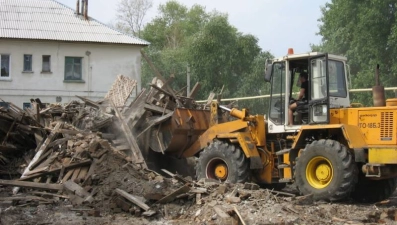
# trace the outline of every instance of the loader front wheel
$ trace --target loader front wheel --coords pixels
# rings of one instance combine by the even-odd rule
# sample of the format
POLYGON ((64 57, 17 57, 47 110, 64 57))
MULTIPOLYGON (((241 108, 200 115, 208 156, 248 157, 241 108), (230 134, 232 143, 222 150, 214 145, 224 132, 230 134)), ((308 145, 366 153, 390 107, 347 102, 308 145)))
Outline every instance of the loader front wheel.
POLYGON ((343 145, 336 141, 335 140, 322 140, 314 141, 303 150, 297 160, 295 174, 296 185, 301 194, 305 195, 312 194, 315 200, 324 200, 335 201, 344 199, 351 193, 357 180, 357 169, 351 153, 343 145))
POLYGON ((360 175, 354 191, 351 194, 352 199, 359 202, 366 203, 373 203, 378 202, 384 200, 388 198, 393 194, 396 189, 397 185, 397 178, 392 178, 381 180, 371 180, 366 178, 364 174, 360 172, 360 175))
POLYGON ((240 147, 226 142, 218 141, 214 141, 200 153, 196 167, 196 175, 198 180, 202 178, 208 178, 218 180, 223 182, 226 181, 233 183, 243 183, 248 179, 249 175, 249 163, 240 147))

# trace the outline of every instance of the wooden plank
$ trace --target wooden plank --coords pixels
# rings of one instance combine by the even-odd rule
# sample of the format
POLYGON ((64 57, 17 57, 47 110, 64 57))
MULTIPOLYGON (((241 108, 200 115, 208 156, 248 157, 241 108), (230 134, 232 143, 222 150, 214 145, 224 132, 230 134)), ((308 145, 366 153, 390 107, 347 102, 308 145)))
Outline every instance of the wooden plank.
POLYGON ((110 90, 108 92, 105 97, 106 99, 110 99, 117 107, 122 107, 126 104, 125 103, 135 88, 137 84, 137 81, 123 75, 118 75, 110 90))
POLYGON ((86 104, 97 109, 100 109, 101 107, 98 103, 87 98, 81 96, 77 96, 77 95, 75 96, 85 102, 85 104, 86 104))
MULTIPOLYGON (((81 134, 85 136, 87 135, 94 134, 91 132, 87 132, 75 130, 63 129, 59 129, 57 132, 61 134, 68 134, 72 135, 81 134)), ((53 129, 46 128, 46 130, 51 130, 53 129)), ((33 126, 32 128, 34 128, 33 126)))
POLYGON ((135 159, 135 163, 137 163, 141 164, 143 168, 147 168, 147 166, 141 151, 132 133, 118 109, 114 106, 113 102, 111 102, 111 104, 121 125, 121 128, 130 146, 132 154, 135 159))
POLYGON ((207 193, 208 192, 207 188, 192 188, 190 191, 190 193, 194 193, 199 194, 207 193))
POLYGON ((49 199, 44 198, 36 196, 13 196, 11 197, 0 197, 0 201, 2 202, 5 201, 32 201, 32 200, 48 202, 48 203, 52 201, 49 199))
POLYGON ((172 201, 179 195, 184 193, 189 192, 190 188, 189 186, 185 185, 183 186, 172 193, 168 195, 156 202, 157 203, 167 203, 172 201))
POLYGON ((123 190, 117 188, 115 191, 117 193, 125 198, 131 202, 135 204, 141 208, 146 211, 150 209, 150 207, 143 202, 139 200, 139 199, 123 190))
POLYGON ((150 59, 144 52, 141 48, 141 54, 147 62, 151 68, 155 73, 158 79, 160 79, 163 83, 166 89, 174 98, 178 106, 181 107, 182 105, 178 98, 177 97, 172 89, 172 88, 165 84, 167 83, 163 76, 161 74, 154 65, 150 59))
POLYGON ((163 116, 157 118, 151 121, 147 127, 139 134, 136 136, 138 137, 144 133, 152 127, 165 121, 172 117, 174 113, 173 111, 172 111, 167 114, 163 116))
POLYGON ((95 188, 91 191, 90 195, 85 198, 83 202, 92 203, 94 200, 93 196, 96 194, 97 194, 98 190, 97 186, 96 188, 95 188))
POLYGON ((57 183, 60 183, 62 180, 64 174, 65 168, 62 164, 61 168, 58 178, 57 183))
POLYGON ((65 183, 72 175, 74 172, 73 168, 71 171, 70 169, 62 179, 61 183, 65 183))
POLYGON ((90 167, 84 180, 82 184, 84 186, 92 175, 93 175, 96 170, 98 163, 99 160, 98 159, 94 159, 93 162, 94 163, 91 163, 90 167))
POLYGON ((128 145, 118 145, 120 146, 116 146, 115 149, 119 151, 124 151, 129 150, 132 148, 128 145))
POLYGON ((185 184, 188 184, 192 182, 188 180, 187 180, 181 176, 177 174, 174 174, 169 171, 165 169, 161 169, 162 171, 170 176, 175 179, 185 184))
POLYGON ((70 198, 68 196, 56 194, 47 192, 31 191, 32 192, 28 192, 35 195, 46 196, 57 197, 66 199, 70 198))
POLYGON ((80 168, 76 168, 74 171, 72 176, 70 180, 74 182, 76 178, 77 178, 79 173, 80 173, 81 167, 80 168))
POLYGON ((127 140, 123 138, 118 138, 120 139, 116 139, 111 141, 113 144, 114 145, 121 145, 126 143, 127 141, 127 140))
MULTIPOLYGON (((31 165, 29 169, 29 170, 33 170, 41 163, 53 152, 50 151, 48 151, 43 154, 41 156, 37 161, 32 164, 31 165)), ((28 174, 26 174, 26 176, 33 173, 30 172, 32 171, 28 172, 28 174)))
POLYGON ((242 225, 246 225, 246 224, 243 219, 240 213, 237 209, 235 205, 234 207, 234 210, 238 216, 242 225))
MULTIPOLYGON (((36 174, 22 178, 18 179, 20 181, 29 180, 43 176, 50 175, 48 174, 59 173, 61 170, 61 168, 55 168, 57 169, 52 169, 43 173, 36 174)), ((91 160, 89 159, 83 161, 71 164, 65 167, 65 169, 72 169, 78 167, 85 166, 91 164, 91 160)))
POLYGON ((208 106, 210 105, 213 100, 215 96, 215 93, 213 92, 211 92, 209 96, 205 105, 208 106))
POLYGON ((41 167, 37 169, 29 171, 29 172, 24 175, 28 176, 36 173, 39 173, 45 171, 50 167, 48 166, 43 166, 45 167, 41 167))
POLYGON ((161 107, 156 105, 146 104, 144 105, 144 109, 145 109, 149 111, 156 112, 162 114, 164 113, 167 114, 171 112, 172 112, 174 111, 161 107))
MULTIPOLYGON (((26 173, 28 173, 29 172, 31 167, 40 157, 47 148, 48 145, 52 142, 56 135, 58 131, 58 129, 62 128, 62 127, 64 123, 62 122, 58 122, 54 128, 46 139, 42 144, 43 145, 38 146, 37 152, 36 154, 30 163, 25 169, 21 177, 22 178, 26 177, 26 173)), ((19 188, 17 187, 13 189, 13 194, 15 194, 18 192, 19 188)))
POLYGON ((144 87, 141 91, 131 103, 126 110, 124 110, 123 114, 128 120, 130 119, 134 119, 134 118, 136 115, 137 108, 138 109, 142 110, 144 108, 140 107, 145 103, 145 99, 147 92, 145 88, 144 87), (133 113, 134 112, 136 113, 133 113))
MULTIPOLYGON (((48 145, 48 148, 51 148, 58 145, 61 145, 71 139, 73 138, 71 137, 64 137, 66 138, 61 138, 56 140, 52 142, 48 145)), ((60 133, 59 131, 58 133, 60 133)))
POLYGON ((196 96, 198 92, 201 87, 201 83, 197 82, 194 86, 190 93, 189 93, 187 97, 190 98, 194 99, 196 96))
POLYGON ((151 87, 161 92, 166 95, 171 96, 169 97, 173 97, 173 94, 162 88, 157 86, 156 84, 150 84, 151 87))
POLYGON ((89 196, 91 194, 88 192, 83 188, 79 185, 73 181, 71 180, 67 180, 63 185, 63 187, 67 190, 68 190, 74 194, 82 198, 85 198, 89 196))
POLYGON ((79 174, 77 178, 80 182, 81 180, 84 181, 89 169, 88 167, 81 167, 80 173, 79 174))
POLYGON ((215 212, 216 212, 219 217, 220 215, 220 217, 225 219, 230 218, 230 215, 225 212, 217 206, 214 206, 213 208, 215 212))
POLYGON ((196 203, 197 205, 201 205, 202 204, 201 193, 197 193, 196 196, 196 203))
POLYGON ((63 190, 63 186, 58 184, 46 184, 31 182, 24 181, 10 180, 0 180, 0 185, 9 186, 13 186, 31 188, 35 189, 52 190, 63 190))
MULTIPOLYGON (((59 153, 60 152, 55 152, 47 158, 46 161, 45 161, 38 166, 40 168, 48 166, 51 166, 52 163, 53 165, 52 164, 53 168, 55 163, 56 165, 56 160, 54 163, 54 160, 58 157, 59 153)), ((47 151, 50 152, 52 151, 47 151)))
POLYGON ((16 123, 17 119, 14 119, 14 120, 9 129, 6 135, 3 140, 2 144, 0 144, 4 146, 6 143, 10 134, 14 127, 16 123))

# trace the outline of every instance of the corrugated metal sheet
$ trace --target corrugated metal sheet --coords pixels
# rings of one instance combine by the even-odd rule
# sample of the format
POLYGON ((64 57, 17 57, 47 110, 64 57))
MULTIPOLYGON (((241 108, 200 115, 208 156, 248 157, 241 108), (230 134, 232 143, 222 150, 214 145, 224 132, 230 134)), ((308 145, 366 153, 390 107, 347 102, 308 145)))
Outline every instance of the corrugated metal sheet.
POLYGON ((92 18, 85 20, 82 15, 76 15, 75 10, 53 0, 0 0, 0 38, 34 39, 43 40, 75 41, 84 42, 114 43, 123 44, 149 45, 149 43, 141 39, 132 36, 126 35, 107 26, 92 18))

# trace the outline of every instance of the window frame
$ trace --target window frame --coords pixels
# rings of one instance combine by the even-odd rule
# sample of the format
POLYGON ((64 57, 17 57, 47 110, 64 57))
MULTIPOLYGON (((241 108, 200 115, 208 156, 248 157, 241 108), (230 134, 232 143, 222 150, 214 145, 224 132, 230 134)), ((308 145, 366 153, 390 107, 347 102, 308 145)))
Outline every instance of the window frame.
POLYGON ((64 75, 64 81, 69 82, 84 82, 83 77, 83 57, 73 56, 65 56, 65 60, 64 75), (68 67, 68 65, 70 65, 72 66, 71 71, 75 72, 75 66, 77 65, 75 62, 76 59, 80 60, 80 68, 78 72, 80 73, 79 76, 80 74, 79 78, 74 78, 74 76, 67 76, 67 72, 69 72, 68 67), (67 63, 68 59, 74 60, 73 61, 72 65, 67 63))
POLYGON ((11 54, 7 53, 0 53, 0 80, 11 80, 11 54), (8 57, 8 76, 1 76, 1 67, 2 57, 7 55, 8 57))
POLYGON ((23 57, 23 72, 33 72, 33 55, 31 54, 24 54, 23 57), (27 61, 25 60, 27 56, 30 56, 30 70, 28 70, 26 69, 27 61))
POLYGON ((51 68, 51 55, 42 55, 42 68, 41 73, 52 73, 51 68), (44 65, 44 58, 47 57, 48 57, 49 60, 48 61, 49 67, 48 65, 48 70, 45 70, 44 65))

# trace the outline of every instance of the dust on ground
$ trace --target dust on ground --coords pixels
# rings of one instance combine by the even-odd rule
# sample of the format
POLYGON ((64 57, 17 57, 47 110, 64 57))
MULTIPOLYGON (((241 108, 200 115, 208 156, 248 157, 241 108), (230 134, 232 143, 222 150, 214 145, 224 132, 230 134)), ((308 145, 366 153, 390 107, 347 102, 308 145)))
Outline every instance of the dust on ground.
MULTIPOLYGON (((185 185, 176 179, 150 171, 143 170, 136 167, 117 154, 112 153, 107 155, 102 161, 94 177, 87 186, 90 191, 95 190, 94 201, 88 204, 74 205, 67 198, 55 197, 49 197, 47 205, 33 199, 5 201, 6 197, 30 196, 29 189, 24 189, 17 195, 12 195, 11 187, 1 187, 0 202, 0 224, 139 224, 170 224, 174 225, 197 224, 354 224, 396 224, 397 216, 396 204, 397 194, 387 200, 376 204, 360 204, 350 201, 336 203, 320 201, 314 202, 310 196, 291 196, 298 193, 293 186, 288 186, 280 192, 272 190, 259 188, 254 184, 237 184, 219 183, 213 180, 203 180, 189 183, 191 190, 206 190, 199 193, 188 193, 179 196, 171 202, 164 204, 156 203, 158 199, 185 185), (116 187, 141 198, 155 214, 149 217, 143 215, 144 210, 133 204, 122 204, 119 196, 115 191, 116 187)), ((47 198, 43 194, 42 198, 47 198)))

